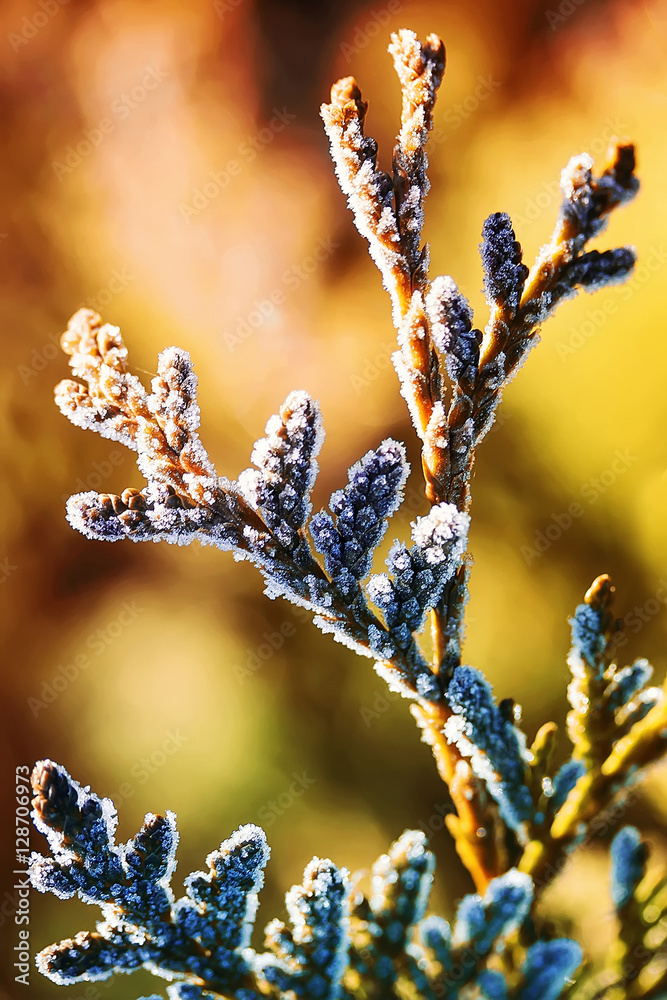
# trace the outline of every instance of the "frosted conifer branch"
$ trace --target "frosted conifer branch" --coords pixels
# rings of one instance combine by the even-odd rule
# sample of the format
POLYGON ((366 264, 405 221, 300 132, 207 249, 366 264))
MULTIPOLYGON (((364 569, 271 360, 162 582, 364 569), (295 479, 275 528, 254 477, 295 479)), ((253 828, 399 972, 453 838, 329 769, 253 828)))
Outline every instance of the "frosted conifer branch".
POLYGON ((141 831, 124 845, 114 844, 116 813, 112 803, 81 787, 61 766, 45 760, 35 768, 33 819, 50 842, 51 859, 34 853, 29 874, 34 888, 67 897, 75 891, 84 901, 100 905, 104 918, 93 932, 85 931, 42 951, 36 958, 41 971, 55 982, 72 984, 143 968, 170 981, 167 991, 170 1000, 257 1000, 268 995, 276 1000, 337 1000, 341 997, 400 997, 407 982, 420 1000, 457 997, 466 984, 480 988, 489 979, 487 960, 510 934, 525 925, 534 891, 529 876, 512 870, 491 882, 484 896, 467 895, 459 905, 453 931, 441 917, 425 915, 433 877, 434 859, 421 832, 406 831, 373 866, 370 895, 366 897, 332 861, 315 859, 307 866, 302 883, 287 892, 286 903, 290 926, 276 919, 266 927, 267 952, 258 953, 249 945, 269 851, 264 832, 250 824, 241 827, 207 858, 207 871, 197 871, 184 878, 186 894, 175 902, 170 883, 174 872, 177 840, 175 817, 148 815, 141 831))
POLYGON ((368 241, 371 255, 382 275, 384 285, 391 297, 395 326, 399 325, 409 306, 413 289, 424 285, 424 271, 428 265, 428 249, 420 247, 423 222, 423 200, 428 190, 426 155, 424 149, 432 123, 432 116, 436 93, 443 77, 445 61, 444 47, 438 36, 432 35, 422 45, 413 32, 402 30, 393 35, 390 49, 403 94, 402 125, 394 155, 393 176, 376 169, 377 143, 364 135, 363 124, 367 109, 353 76, 339 80, 331 90, 331 103, 322 105, 321 111, 341 189, 347 197, 358 229, 368 241))
POLYGON ((406 29, 393 34, 389 48, 402 91, 402 105, 401 126, 393 156, 394 186, 397 214, 403 249, 415 287, 420 287, 428 268, 428 247, 420 247, 424 219, 423 203, 430 186, 427 175, 428 162, 425 148, 429 132, 433 126, 433 112, 437 91, 442 81, 445 68, 445 50, 441 39, 435 34, 428 36, 425 43, 420 43, 415 33, 406 29))
POLYGON ((81 309, 71 318, 66 332, 61 339, 61 347, 72 359, 70 363, 74 375, 85 380, 86 385, 66 379, 55 388, 55 399, 62 413, 77 426, 95 431, 138 451, 137 438, 140 419, 150 419, 146 392, 140 381, 127 370, 127 352, 118 328, 102 323, 99 315, 88 309, 81 309))
POLYGON ((527 837, 526 822, 533 815, 533 806, 525 775, 527 760, 524 738, 503 706, 495 704, 490 686, 480 672, 462 665, 455 670, 447 691, 447 699, 453 714, 445 725, 445 735, 470 762, 474 773, 486 783, 489 793, 498 804, 503 820, 523 843, 527 837))
POLYGON ((568 696, 572 709, 568 716, 568 729, 577 757, 586 760, 603 755, 608 748, 600 739, 607 724, 607 712, 603 697, 608 681, 605 674, 610 664, 613 651, 611 641, 615 623, 611 610, 614 589, 608 576, 600 576, 593 584, 585 596, 584 603, 578 606, 571 622, 573 644, 567 661, 573 677, 568 689, 568 696))
POLYGON ((377 145, 363 136, 363 120, 367 107, 353 78, 341 79, 332 90, 332 103, 321 108, 341 189, 347 195, 358 228, 367 239, 391 298, 401 351, 393 358, 415 427, 422 440, 427 495, 433 503, 449 501, 466 511, 470 502, 469 487, 475 448, 489 430, 503 389, 537 340, 537 329, 559 302, 573 295, 580 286, 591 290, 626 278, 634 267, 634 251, 628 248, 603 252, 584 252, 587 242, 602 231, 612 210, 630 200, 638 192, 632 145, 618 143, 612 147, 604 173, 595 178, 590 157, 573 157, 562 176, 563 203, 551 241, 543 248, 529 273, 507 214, 495 213, 484 222, 481 251, 491 314, 480 350, 481 335, 472 329, 472 317, 450 278, 429 278, 427 248, 419 251, 424 195, 428 189, 425 146, 432 123, 436 95, 444 70, 444 48, 435 35, 420 45, 412 32, 402 31, 392 37, 391 50, 403 92, 402 126, 395 154, 393 180, 376 170, 377 145), (438 412, 437 427, 426 433, 435 407, 445 403, 439 381, 444 367, 450 372, 455 390, 447 416, 438 412))
POLYGON ((456 510, 453 505, 442 504, 432 508, 428 515, 416 519, 412 531, 414 544, 409 548, 399 542, 394 543, 387 560, 391 576, 384 574, 372 576, 367 586, 369 596, 382 611, 388 628, 401 648, 408 648, 413 634, 422 628, 426 615, 439 601, 446 585, 457 571, 467 544, 469 517, 456 510))
POLYGON ((497 309, 503 316, 505 322, 515 318, 529 269, 523 264, 520 244, 516 241, 510 218, 507 214, 498 212, 488 217, 483 226, 482 235, 481 254, 484 271, 484 285, 487 301, 491 309, 497 309))
POLYGON ((364 134, 364 121, 368 105, 363 100, 358 86, 354 77, 346 77, 338 81, 331 89, 331 103, 323 105, 321 110, 340 187, 347 197, 360 233, 368 240, 370 253, 382 276, 384 286, 390 295, 395 320, 401 316, 405 299, 409 294, 410 283, 409 266, 401 247, 401 239, 396 212, 392 176, 377 168, 377 142, 364 134))
POLYGON ((292 888, 286 895, 286 903, 292 926, 290 931, 282 921, 275 920, 266 927, 266 945, 276 957, 260 956, 257 963, 260 971, 260 979, 279 991, 279 996, 318 997, 324 1000, 336 1000, 340 995, 340 984, 348 964, 350 889, 346 870, 339 871, 331 861, 314 859, 305 870, 303 883, 292 888))
POLYGON ((619 668, 613 660, 614 648, 613 637, 621 623, 614 619, 611 609, 614 589, 608 576, 600 576, 592 585, 571 621, 573 642, 568 661, 573 676, 567 693, 572 709, 568 716, 568 729, 573 745, 573 758, 584 761, 589 772, 586 781, 578 782, 557 818, 552 832, 558 837, 571 834, 576 821, 596 808, 604 789, 618 791, 630 778, 635 768, 658 758, 665 748, 662 736, 667 722, 667 697, 664 690, 646 686, 653 670, 646 660, 638 660, 631 667, 619 668), (619 785, 613 777, 623 777, 619 785))
MULTIPOLYGON (((487 327, 481 353, 478 398, 476 402, 475 433, 477 443, 490 428, 501 389, 512 377, 536 342, 538 329, 558 303, 576 293, 577 287, 598 288, 625 278, 631 273, 635 257, 633 249, 625 248, 594 256, 583 253, 586 243, 605 228, 611 211, 634 198, 639 186, 635 174, 634 147, 616 141, 610 148, 606 165, 599 178, 592 175, 593 160, 586 155, 572 158, 561 177, 562 202, 558 219, 550 241, 542 248, 527 278, 523 275, 520 253, 506 215, 495 215, 491 219, 504 219, 503 223, 486 224, 481 254, 486 265, 509 254, 509 261, 499 269, 505 275, 504 288, 522 288, 520 303, 514 314, 496 304, 487 327)), ((501 289, 497 283, 489 285, 487 276, 487 293, 501 289)))
POLYGON ((369 996, 393 996, 393 988, 407 971, 413 980, 417 969, 410 956, 409 949, 416 927, 424 915, 433 879, 434 857, 427 849, 424 834, 407 830, 373 866, 371 880, 371 893, 368 900, 359 892, 352 913, 351 927, 353 946, 351 957, 351 967, 358 977, 359 987, 369 996))
POLYGON ((610 850, 610 890, 618 924, 618 938, 610 955, 610 967, 601 972, 593 972, 584 986, 589 996, 622 996, 632 1000, 638 997, 661 997, 667 985, 667 965, 664 960, 665 948, 665 929, 667 925, 667 878, 664 869, 647 875, 648 847, 636 828, 628 826, 621 829, 613 839, 610 850))
POLYGON ((512 870, 491 882, 483 898, 476 894, 465 896, 458 909, 451 940, 453 957, 455 958, 474 942, 480 959, 486 956, 499 938, 506 937, 522 925, 528 914, 533 896, 533 886, 528 875, 512 870))
MULTIPOLYGON (((561 176, 563 200, 554 232, 529 273, 508 215, 496 211, 483 224, 481 254, 489 318, 483 335, 475 326, 472 310, 451 277, 429 277, 429 251, 422 241, 428 166, 425 147, 444 70, 444 47, 435 35, 422 44, 411 31, 394 34, 390 48, 402 92, 402 119, 390 175, 377 168, 377 144, 363 133, 366 105, 353 77, 339 81, 322 111, 338 178, 390 295, 399 346, 392 359, 421 447, 426 494, 432 510, 413 524, 411 545, 396 540, 387 559, 388 572, 367 577, 389 516, 398 508, 407 473, 403 446, 388 439, 351 467, 347 486, 333 494, 328 510, 311 517, 311 496, 323 434, 318 406, 305 392, 293 392, 272 419, 237 482, 219 477, 200 441, 196 380, 188 353, 173 347, 161 353, 150 393, 127 368, 127 353, 119 333, 88 309, 76 313, 62 341, 76 379, 57 386, 57 403, 73 423, 133 448, 148 486, 116 496, 89 492, 69 499, 68 520, 90 538, 211 543, 259 566, 270 598, 282 596, 313 611, 318 626, 375 663, 379 674, 407 698, 457 810, 445 822, 480 894, 464 899, 452 930, 441 918, 423 918, 433 862, 420 834, 406 833, 375 866, 372 897, 351 896, 345 871, 315 858, 287 899, 292 928, 277 920, 268 929, 269 952, 258 956, 248 944, 268 851, 262 830, 244 826, 208 858, 209 870, 188 876, 184 898, 175 902, 170 888, 177 838, 174 817, 148 815, 141 831, 125 845, 116 845, 114 806, 77 785, 63 769, 46 761, 36 776, 34 822, 49 838, 52 857, 33 857, 32 878, 39 889, 100 904, 105 922, 41 953, 42 971, 64 983, 144 967, 175 981, 167 988, 171 1000, 258 1000, 259 996, 362 998, 557 1000, 583 955, 574 941, 541 940, 532 884, 547 885, 569 852, 594 831, 592 824, 665 749, 667 688, 648 687, 652 669, 644 659, 622 668, 615 663, 610 579, 599 577, 572 618, 568 728, 572 755, 555 771, 556 726, 543 725, 528 750, 512 699, 496 703, 484 676, 461 662, 470 557, 466 556, 471 479, 477 446, 489 430, 504 389, 538 339, 538 328, 562 300, 626 279, 636 261, 633 249, 589 250, 615 208, 629 201, 638 189, 632 146, 616 142, 599 177, 588 156, 573 157, 561 176), (419 636, 430 620, 432 651, 427 659, 419 636)), ((643 848, 636 834, 625 832, 611 850, 624 949, 644 945, 639 920, 625 918, 634 905, 661 898, 639 877, 643 848)), ((647 998, 666 985, 664 968, 649 982, 647 998)))
MULTIPOLYGON (((126 375, 126 351, 117 328, 100 327, 100 318, 83 309, 71 321, 62 343, 73 358, 73 370, 87 381, 88 389, 69 390, 67 415, 76 423, 92 427, 138 450, 138 466, 149 482, 143 490, 127 489, 119 496, 89 492, 72 496, 67 505, 68 521, 89 538, 101 540, 164 541, 183 545, 193 541, 213 545, 255 563, 266 579, 268 597, 283 597, 314 611, 317 625, 364 655, 388 662, 410 696, 418 695, 414 678, 426 667, 414 639, 399 648, 369 606, 359 583, 369 573, 373 552, 383 537, 388 519, 399 507, 408 470, 403 446, 388 439, 351 468, 348 487, 332 496, 332 514, 321 512, 310 521, 311 532, 326 560, 323 568, 315 558, 306 531, 311 510, 310 493, 318 471, 317 458, 324 437, 319 407, 305 392, 293 392, 266 425, 266 437, 256 442, 252 455, 256 468, 242 471, 237 482, 218 477, 198 438, 199 410, 196 400, 196 380, 188 355, 174 347, 162 353, 150 395, 136 378, 126 375)), ((62 382, 56 391, 59 400, 64 391, 62 382)))
MULTIPOLYGON (((506 873, 491 881, 484 895, 467 895, 459 904, 453 929, 441 917, 431 916, 422 921, 419 930, 421 944, 426 954, 436 961, 439 969, 430 981, 435 997, 454 997, 480 995, 466 992, 466 987, 475 986, 484 997, 509 997, 508 984, 504 976, 487 968, 487 959, 496 950, 500 950, 504 940, 522 927, 529 915, 534 893, 532 881, 527 875, 512 869, 506 873)), ((548 996, 559 997, 565 981, 556 975, 544 982, 551 982, 554 992, 548 996)), ((571 948, 579 956, 576 966, 581 962, 581 950, 577 944, 567 939, 559 939, 557 943, 571 948)), ((512 991, 511 996, 524 996, 512 991)), ((558 972, 555 961, 553 972, 558 972)))
POLYGON ((544 823, 551 822, 550 830, 542 830, 540 841, 535 840, 526 847, 521 867, 535 877, 544 878, 580 840, 586 823, 607 809, 639 777, 640 769, 660 759, 666 750, 664 735, 667 730, 667 681, 664 688, 648 687, 653 670, 647 660, 637 660, 632 666, 620 668, 614 661, 614 636, 622 623, 615 619, 612 610, 614 589, 608 576, 600 576, 592 584, 571 620, 572 646, 567 660, 573 676, 567 692, 572 708, 568 716, 568 731, 573 744, 572 757, 549 783, 548 807, 544 814, 544 823))
POLYGON ((444 358, 448 375, 454 385, 460 385, 464 391, 470 392, 476 381, 479 363, 479 348, 482 338, 482 332, 472 328, 473 312, 467 300, 459 291, 453 279, 447 276, 440 276, 433 280, 426 299, 426 309, 431 326, 431 335, 437 349, 444 358))
POLYGON ((241 828, 208 857, 209 873, 196 872, 186 879, 186 896, 175 903, 170 883, 175 867, 175 853, 178 840, 173 813, 164 818, 149 813, 139 834, 124 845, 115 845, 114 836, 117 816, 109 799, 101 799, 75 782, 61 766, 45 760, 37 765, 33 776, 33 818, 38 828, 47 835, 53 855, 52 860, 33 853, 30 874, 33 887, 66 898, 76 893, 84 902, 100 905, 105 919, 94 932, 85 932, 42 951, 36 960, 41 971, 55 982, 64 984, 105 978, 119 971, 130 972, 142 967, 166 978, 182 978, 218 989, 231 990, 251 985, 252 975, 244 954, 257 907, 257 898, 269 852, 263 832, 253 825, 241 828))

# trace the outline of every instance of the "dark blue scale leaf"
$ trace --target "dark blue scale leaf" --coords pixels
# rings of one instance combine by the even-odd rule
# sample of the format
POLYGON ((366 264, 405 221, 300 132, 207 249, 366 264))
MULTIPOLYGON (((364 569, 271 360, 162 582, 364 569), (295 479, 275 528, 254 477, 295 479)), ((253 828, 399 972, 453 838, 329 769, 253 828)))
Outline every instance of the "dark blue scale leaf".
POLYGON ((374 551, 386 532, 387 518, 400 507, 403 488, 409 471, 403 446, 389 438, 375 450, 369 452, 348 471, 348 485, 331 496, 329 507, 330 512, 321 511, 311 519, 310 528, 316 549, 325 557, 325 569, 342 595, 348 598, 356 594, 358 581, 363 579, 369 572, 374 551))
POLYGON ((506 213, 494 213, 487 218, 483 226, 480 250, 484 272, 484 286, 487 299, 490 303, 499 302, 507 306, 512 313, 516 313, 529 269, 522 263, 521 245, 516 241, 510 218, 506 213))

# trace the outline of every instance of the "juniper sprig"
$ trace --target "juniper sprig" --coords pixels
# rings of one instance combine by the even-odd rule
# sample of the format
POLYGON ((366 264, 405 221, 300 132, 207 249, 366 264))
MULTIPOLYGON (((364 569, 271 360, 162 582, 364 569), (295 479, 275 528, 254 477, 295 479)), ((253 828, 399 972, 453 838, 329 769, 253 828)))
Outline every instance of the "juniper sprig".
POLYGON ((208 871, 191 873, 184 880, 186 895, 175 901, 171 887, 178 839, 174 814, 146 816, 142 830, 124 845, 115 845, 116 812, 111 801, 99 797, 73 780, 64 768, 48 760, 37 763, 33 775, 33 821, 47 837, 52 856, 31 855, 31 881, 37 890, 98 905, 104 917, 94 932, 84 932, 43 950, 36 959, 41 972, 58 984, 71 984, 144 968, 175 984, 168 989, 170 998, 212 1000, 219 997, 253 1000, 263 996, 317 1000, 344 996, 362 998, 395 996, 405 976, 421 986, 423 997, 456 996, 463 985, 475 983, 493 949, 528 920, 533 893, 531 878, 513 870, 491 882, 485 896, 471 895, 461 900, 453 930, 441 917, 424 918, 433 879, 434 859, 421 832, 408 831, 373 865, 370 895, 366 896, 348 873, 328 860, 312 859, 302 881, 285 895, 291 927, 276 919, 266 926, 266 952, 258 953, 249 945, 270 852, 263 831, 250 823, 240 828, 206 858, 208 871))
POLYGON ((485 676, 462 660, 464 613, 468 595, 471 482, 477 447, 491 428, 502 393, 539 339, 539 328, 562 300, 627 279, 636 261, 633 248, 589 249, 615 209, 631 200, 638 190, 633 146, 616 140, 598 176, 588 155, 572 157, 561 176, 562 201, 552 236, 529 269, 508 214, 496 211, 483 222, 480 251, 489 321, 478 329, 470 306, 450 276, 430 276, 429 246, 421 241, 428 184, 426 144, 445 67, 444 45, 434 34, 423 43, 405 29, 392 36, 390 48, 402 93, 401 123, 390 174, 377 168, 377 143, 364 132, 367 106, 353 77, 339 80, 322 112, 338 180, 389 294, 398 344, 392 360, 418 437, 429 511, 412 524, 410 541, 394 540, 383 572, 372 572, 375 552, 401 502, 408 471, 403 444, 387 438, 356 462, 324 511, 312 512, 311 497, 324 432, 318 404, 304 391, 291 392, 252 450, 252 465, 233 480, 219 476, 200 440, 197 382, 188 353, 173 347, 161 353, 150 393, 130 371, 120 331, 86 308, 72 317, 62 342, 76 380, 59 383, 55 400, 71 422, 132 448, 147 486, 112 496, 91 491, 70 497, 66 512, 71 525, 92 539, 210 544, 253 562, 264 576, 267 597, 283 597, 311 611, 318 626, 365 657, 410 706, 456 808, 446 824, 477 891, 461 900, 452 923, 426 914, 434 860, 422 834, 407 831, 372 868, 370 895, 331 861, 314 859, 285 899, 290 923, 275 919, 267 928, 266 952, 255 952, 250 937, 268 853, 265 835, 256 826, 244 825, 207 858, 208 870, 187 876, 185 897, 176 901, 170 887, 177 841, 175 817, 147 815, 142 831, 124 845, 115 844, 116 810, 48 760, 36 766, 33 820, 49 841, 51 857, 33 856, 31 879, 37 889, 98 904, 105 919, 95 929, 45 949, 37 958, 41 970, 56 982, 78 982, 144 967, 170 981, 170 1000, 284 998, 555 1000, 562 996, 657 1000, 667 986, 664 960, 666 883, 647 872, 647 850, 638 831, 627 826, 613 840, 611 894, 620 932, 606 969, 590 968, 579 944, 543 922, 537 903, 575 848, 596 836, 595 823, 667 749, 667 688, 648 686, 653 670, 646 660, 617 665, 612 583, 606 575, 596 579, 571 620, 568 750, 557 768, 558 726, 547 721, 530 742, 522 728, 520 707, 509 698, 498 703, 485 676), (430 623, 431 644, 421 641, 430 623))

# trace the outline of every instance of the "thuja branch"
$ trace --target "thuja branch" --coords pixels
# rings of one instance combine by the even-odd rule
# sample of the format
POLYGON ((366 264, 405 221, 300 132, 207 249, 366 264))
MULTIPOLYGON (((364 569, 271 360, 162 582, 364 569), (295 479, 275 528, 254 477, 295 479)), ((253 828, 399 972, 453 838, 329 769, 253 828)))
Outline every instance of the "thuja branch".
MULTIPOLYGON (((558 872, 571 850, 594 834, 593 821, 666 750, 667 691, 647 685, 653 670, 644 659, 624 668, 615 663, 613 589, 607 576, 596 580, 572 618, 568 730, 572 753, 556 771, 557 726, 547 722, 528 746, 518 707, 511 698, 497 703, 484 674, 462 663, 464 609, 468 596, 470 483, 477 448, 494 420, 502 392, 538 339, 538 327, 564 298, 626 279, 635 263, 632 249, 588 250, 613 210, 637 193, 632 146, 618 142, 598 177, 588 156, 574 157, 562 173, 562 204, 552 237, 529 272, 507 214, 495 212, 483 223, 481 253, 489 318, 483 332, 474 326, 471 308, 451 277, 429 276, 429 249, 421 240, 428 187, 426 145, 445 65, 444 48, 436 35, 421 44, 412 32, 401 31, 390 46, 402 93, 402 118, 390 174, 377 168, 377 144, 363 132, 367 107, 353 78, 338 81, 323 114, 339 179, 390 295, 399 346, 392 359, 419 439, 429 513, 413 522, 410 542, 394 541, 386 561, 388 572, 371 573, 374 554, 399 503, 408 474, 404 445, 387 438, 355 462, 326 508, 313 514, 310 500, 323 433, 318 404, 304 391, 290 393, 252 450, 252 465, 233 480, 219 476, 199 438, 197 382, 188 353, 173 347, 161 353, 150 393, 130 371, 120 332, 87 309, 75 314, 62 341, 76 379, 57 386, 56 401, 70 421, 132 448, 148 486, 114 495, 89 492, 69 498, 69 523, 92 539, 211 544, 257 564, 270 598, 283 597, 311 610, 319 628, 374 661, 378 673, 412 703, 412 710, 457 810, 446 822, 480 895, 465 898, 453 928, 437 917, 421 922, 433 863, 419 835, 406 833, 374 868, 373 896, 354 895, 330 862, 313 862, 287 899, 295 930, 272 923, 267 940, 276 960, 243 949, 246 931, 225 924, 226 938, 215 953, 202 943, 219 917, 200 910, 215 878, 240 879, 255 892, 266 855, 262 831, 245 827, 216 851, 211 874, 194 879, 198 890, 174 905, 166 882, 176 845, 174 820, 148 816, 145 829, 124 848, 114 845, 111 805, 77 786, 62 768, 47 762, 35 772, 35 821, 64 867, 37 858, 32 879, 43 890, 135 906, 134 879, 149 847, 155 855, 143 893, 162 902, 160 923, 151 910, 121 914, 121 921, 42 953, 46 975, 88 979, 93 958, 103 973, 144 965, 187 980, 168 989, 173 1000, 210 1000, 219 994, 249 1000, 257 995, 351 997, 467 997, 557 1000, 582 955, 573 941, 540 939, 534 894, 558 872), (101 850, 108 866, 106 897, 89 875, 101 850), (428 657, 419 638, 430 620, 433 652, 428 657), (235 860, 240 850, 247 866, 240 873, 235 860), (117 937, 134 920, 129 939, 117 937), (195 903, 203 925, 189 913, 195 903)), ((645 890, 638 883, 645 854, 636 832, 621 836, 614 854, 624 954, 644 933, 632 925, 645 890)), ((243 929, 253 905, 240 896, 237 917, 243 929)))
MULTIPOLYGON (((422 245, 423 205, 428 189, 426 144, 445 63, 443 43, 432 34, 423 45, 411 31, 401 31, 392 37, 391 52, 403 94, 402 119, 390 176, 377 166, 377 143, 363 132, 368 108, 353 77, 338 80, 322 113, 339 182, 390 294, 399 350, 392 356, 403 394, 421 442, 426 497, 434 504, 448 502, 467 512, 470 506, 470 484, 476 447, 490 428, 503 390, 538 339, 537 330, 559 302, 583 288, 590 290, 627 277, 636 260, 631 249, 585 252, 587 242, 603 229, 611 210, 633 197, 637 190, 632 146, 617 144, 600 178, 594 177, 590 157, 573 157, 561 178, 563 200, 554 232, 529 273, 507 214, 495 213, 483 223, 481 251, 485 291, 490 314, 484 333, 474 327, 472 310, 451 277, 429 277, 429 245, 422 245)), ((483 867, 493 872, 493 861, 480 849, 478 831, 486 830, 479 790, 467 774, 460 752, 445 735, 453 714, 447 698, 415 713, 436 758, 440 772, 450 787, 458 812, 457 845, 479 884, 483 867)), ((469 564, 465 558, 432 611, 433 659, 431 667, 445 693, 460 663, 469 564)), ((489 841, 502 841, 499 831, 489 841)))

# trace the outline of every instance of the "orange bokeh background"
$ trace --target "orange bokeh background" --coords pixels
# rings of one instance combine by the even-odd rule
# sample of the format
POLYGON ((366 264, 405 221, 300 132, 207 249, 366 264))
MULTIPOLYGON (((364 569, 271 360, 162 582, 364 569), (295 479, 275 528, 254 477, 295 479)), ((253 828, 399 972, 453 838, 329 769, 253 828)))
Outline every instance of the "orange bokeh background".
MULTIPOLYGON (((475 557, 465 658, 488 674, 500 696, 519 700, 530 738, 546 719, 565 720, 569 615, 596 574, 612 573, 627 635, 623 658, 646 655, 664 675, 667 584, 666 344, 663 309, 667 256, 667 81, 667 1, 505 0, 483 2, 224 0, 204 4, 118 0, 4 0, 1 11, 0 111, 4 125, 0 227, 3 352, 0 403, 3 457, 0 588, 5 650, 1 747, 4 811, 1 929, 6 1000, 27 995, 13 980, 13 776, 16 767, 49 755, 119 805, 121 839, 135 833, 146 811, 176 810, 182 834, 176 883, 243 821, 264 823, 273 850, 257 926, 281 912, 282 895, 314 853, 355 869, 368 866, 407 826, 428 830, 439 864, 433 901, 445 914, 470 885, 441 826, 449 799, 404 704, 389 696, 370 664, 316 631, 296 609, 264 599, 258 572, 212 549, 93 543, 72 532, 62 516, 67 495, 86 488, 115 492, 143 485, 129 452, 69 425, 52 404, 52 388, 68 371, 56 344, 70 314, 88 304, 123 330, 134 371, 149 381, 158 351, 173 343, 191 352, 199 376, 203 439, 221 474, 234 477, 248 465, 252 444, 290 390, 303 387, 321 402, 327 434, 315 496, 316 509, 344 482, 347 467, 387 435, 405 441, 414 470, 407 506, 390 525, 388 540, 407 534, 409 520, 421 512, 418 450, 389 360, 394 340, 388 300, 335 181, 317 109, 335 78, 354 73, 370 105, 368 124, 387 167, 400 112, 400 94, 386 49, 390 31, 402 26, 444 37, 449 63, 436 114, 426 225, 435 273, 452 273, 485 324, 478 246, 483 219, 492 211, 509 211, 529 263, 551 230, 558 208, 558 174, 571 155, 587 150, 601 163, 612 134, 636 140, 642 191, 636 202, 616 214, 597 246, 636 245, 640 263, 631 283, 563 304, 503 402, 500 421, 477 455, 471 546, 475 557)), ((598 958, 613 931, 603 842, 578 857, 545 899, 545 907, 598 958)), ((30 931, 32 950, 94 924, 96 911, 32 894, 30 931)), ((127 1000, 163 987, 146 974, 60 991, 32 970, 30 999, 127 1000)), ((663 858, 667 852, 664 771, 648 779, 631 813, 663 858)))

